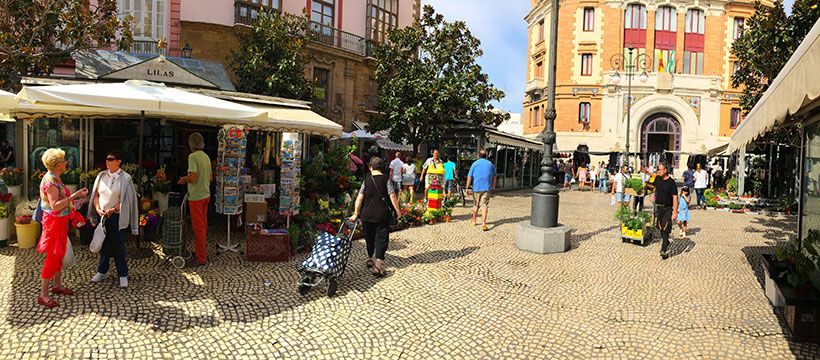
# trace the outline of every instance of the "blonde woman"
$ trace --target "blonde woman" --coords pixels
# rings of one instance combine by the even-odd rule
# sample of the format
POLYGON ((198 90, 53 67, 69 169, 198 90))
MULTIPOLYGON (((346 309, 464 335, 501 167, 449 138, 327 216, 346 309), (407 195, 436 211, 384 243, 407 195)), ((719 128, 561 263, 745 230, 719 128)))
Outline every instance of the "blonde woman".
POLYGON ((37 251, 46 255, 41 275, 41 288, 37 303, 49 308, 60 305, 49 296, 49 284, 53 279, 53 286, 50 293, 64 295, 73 295, 73 291, 69 288, 63 287, 61 280, 62 261, 67 247, 69 220, 73 200, 87 196, 89 191, 85 188, 71 194, 59 178, 66 170, 65 151, 55 148, 50 148, 43 154, 41 160, 48 171, 42 179, 39 188, 40 192, 41 206, 43 212, 42 225, 43 229, 37 251))

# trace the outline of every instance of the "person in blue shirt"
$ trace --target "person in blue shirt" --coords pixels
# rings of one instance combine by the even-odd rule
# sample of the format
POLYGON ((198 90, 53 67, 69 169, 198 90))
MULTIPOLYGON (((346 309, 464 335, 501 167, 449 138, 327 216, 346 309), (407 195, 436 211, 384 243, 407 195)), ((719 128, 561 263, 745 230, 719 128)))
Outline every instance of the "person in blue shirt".
POLYGON ((483 210, 482 218, 483 222, 482 228, 483 232, 489 230, 487 223, 488 208, 490 196, 490 192, 495 189, 497 176, 495 167, 490 161, 486 159, 487 155, 485 150, 481 150, 479 154, 479 159, 473 162, 468 174, 466 187, 468 192, 473 194, 474 204, 470 225, 475 225, 477 218, 479 207, 483 210))
POLYGON ((446 200, 452 195, 455 190, 455 182, 457 179, 456 164, 448 158, 450 157, 446 155, 443 158, 444 162, 445 176, 444 195, 446 200))

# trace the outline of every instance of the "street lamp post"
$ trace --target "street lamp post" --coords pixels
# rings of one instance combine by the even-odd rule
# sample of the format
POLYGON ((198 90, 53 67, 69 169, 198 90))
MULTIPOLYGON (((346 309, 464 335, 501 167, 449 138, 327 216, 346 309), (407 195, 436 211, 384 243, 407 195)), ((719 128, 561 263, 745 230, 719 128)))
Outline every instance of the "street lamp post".
POLYGON ((557 115, 555 110, 556 72, 558 32, 558 18, 559 4, 558 0, 552 0, 551 11, 551 25, 549 49, 548 88, 547 107, 545 114, 545 127, 541 135, 543 144, 544 154, 541 164, 541 175, 538 180, 539 184, 533 189, 532 198, 531 219, 517 224, 515 236, 515 244, 519 249, 538 253, 554 253, 567 251, 570 247, 570 228, 558 225, 559 195, 559 189, 555 184, 555 175, 552 167, 553 157, 553 147, 556 141, 556 135, 554 131, 554 123, 557 115))
POLYGON ((646 54, 639 54, 633 58, 634 47, 628 49, 628 55, 620 54, 613 55, 610 61, 612 69, 617 70, 611 77, 611 82, 617 85, 620 81, 619 70, 624 72, 624 74, 627 78, 627 87, 628 91, 627 100, 626 127, 626 133, 625 150, 622 165, 629 163, 630 149, 631 108, 632 102, 631 89, 632 79, 640 70, 639 82, 644 83, 648 80, 648 76, 646 72, 647 68, 647 64, 652 62, 646 54))

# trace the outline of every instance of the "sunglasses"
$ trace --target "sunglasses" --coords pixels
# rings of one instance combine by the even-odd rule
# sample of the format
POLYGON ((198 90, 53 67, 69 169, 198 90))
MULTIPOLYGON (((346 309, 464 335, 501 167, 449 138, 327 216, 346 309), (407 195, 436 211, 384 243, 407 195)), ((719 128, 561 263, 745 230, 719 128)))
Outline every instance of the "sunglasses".
POLYGON ((108 157, 107 159, 106 157, 106 161, 115 161, 119 159, 117 159, 112 157, 108 157))

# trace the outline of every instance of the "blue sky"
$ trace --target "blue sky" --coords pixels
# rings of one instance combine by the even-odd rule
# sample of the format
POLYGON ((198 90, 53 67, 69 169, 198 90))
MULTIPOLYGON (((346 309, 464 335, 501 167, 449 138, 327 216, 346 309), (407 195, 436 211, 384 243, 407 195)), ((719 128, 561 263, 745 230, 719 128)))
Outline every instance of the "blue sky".
POLYGON ((430 4, 449 21, 464 20, 474 35, 481 40, 484 54, 479 63, 494 85, 505 92, 506 96, 496 107, 515 113, 523 112, 522 103, 526 78, 527 34, 527 25, 523 18, 530 10, 529 0, 509 0, 505 2, 494 0, 422 0, 423 5, 430 4))
MULTIPOLYGON (((530 10, 530 2, 526 0, 510 0, 503 2, 496 0, 422 0, 422 4, 430 4, 449 21, 464 20, 475 36, 481 40, 485 55, 478 61, 495 86, 505 92, 506 96, 499 104, 494 104, 499 108, 516 113, 523 112, 522 102, 526 78, 527 34, 526 24, 523 18, 530 10)), ((790 14, 794 0, 784 0, 785 11, 790 14)))

